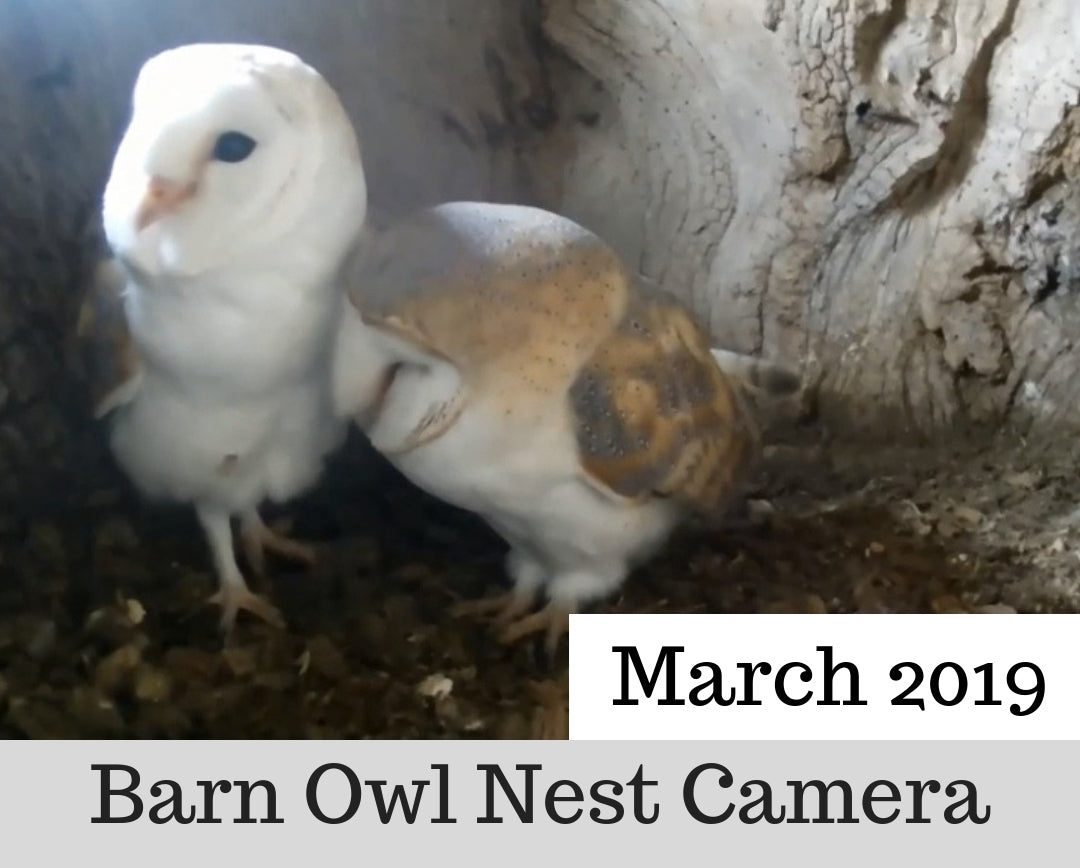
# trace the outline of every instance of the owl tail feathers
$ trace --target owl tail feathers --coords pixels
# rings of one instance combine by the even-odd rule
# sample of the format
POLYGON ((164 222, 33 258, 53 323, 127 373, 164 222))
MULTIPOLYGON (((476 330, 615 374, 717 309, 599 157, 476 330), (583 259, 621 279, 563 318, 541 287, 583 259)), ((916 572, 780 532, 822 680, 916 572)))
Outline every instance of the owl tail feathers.
POLYGON ((802 389, 803 384, 802 379, 798 373, 778 363, 723 349, 715 348, 710 351, 718 365, 727 376, 755 399, 780 400, 794 396, 802 389))
POLYGON ((711 351, 718 366, 739 393, 750 409, 767 440, 782 436, 782 432, 794 426, 800 426, 813 420, 817 414, 817 386, 792 369, 780 363, 714 347, 711 351))

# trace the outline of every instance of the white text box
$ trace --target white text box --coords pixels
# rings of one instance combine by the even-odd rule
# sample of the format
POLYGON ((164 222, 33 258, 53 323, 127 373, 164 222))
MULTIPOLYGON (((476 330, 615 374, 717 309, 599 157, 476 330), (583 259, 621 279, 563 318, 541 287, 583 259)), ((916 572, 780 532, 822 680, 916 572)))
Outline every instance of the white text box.
POLYGON ((1021 615, 996 617, 963 615, 575 615, 571 622, 570 732, 573 739, 826 739, 849 740, 934 739, 1077 739, 1080 720, 1080 615, 1021 615), (855 695, 852 674, 857 674, 858 691, 855 695))

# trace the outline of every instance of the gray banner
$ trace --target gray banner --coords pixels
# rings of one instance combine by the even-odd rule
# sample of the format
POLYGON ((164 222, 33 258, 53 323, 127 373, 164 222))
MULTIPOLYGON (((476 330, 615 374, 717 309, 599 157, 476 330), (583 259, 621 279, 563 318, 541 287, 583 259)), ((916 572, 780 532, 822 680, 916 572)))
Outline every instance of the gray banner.
POLYGON ((986 864, 1074 865, 1075 781, 1080 763, 1080 742, 817 742, 689 743, 631 742, 71 743, 20 746, 0 784, 0 805, 15 848, 24 832, 41 862, 87 845, 117 864, 185 864, 185 859, 212 854, 220 865, 233 855, 265 865, 310 863, 314 853, 333 854, 343 863, 388 859, 397 864, 552 866, 554 857, 571 866, 615 859, 621 865, 656 865, 658 860, 763 865, 799 862, 834 865, 986 864), (23 770, 40 750, 51 774, 28 777, 23 770), (211 814, 206 813, 206 789, 195 782, 218 780, 211 814), (142 814, 131 823, 90 821, 128 817, 138 804, 142 814), (253 783, 261 778, 273 785, 274 811, 268 809, 267 787, 253 783), (61 835, 40 835, 44 817, 61 835), (138 770, 138 786, 120 765, 138 770))

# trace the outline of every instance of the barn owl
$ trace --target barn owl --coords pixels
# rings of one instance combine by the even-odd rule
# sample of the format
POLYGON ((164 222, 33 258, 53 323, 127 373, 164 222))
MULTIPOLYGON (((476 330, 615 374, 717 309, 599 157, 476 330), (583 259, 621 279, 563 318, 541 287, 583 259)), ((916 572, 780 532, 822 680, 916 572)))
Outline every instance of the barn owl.
POLYGON ((135 81, 131 120, 117 150, 103 197, 103 225, 115 259, 101 264, 79 328, 98 360, 92 367, 104 380, 96 395, 98 416, 110 415, 110 443, 118 462, 145 495, 193 504, 208 543, 220 588, 211 600, 222 607, 222 627, 228 632, 241 608, 280 624, 280 612, 248 588, 234 552, 232 519, 239 519, 242 544, 252 569, 261 571, 266 551, 306 562, 315 557, 311 547, 272 531, 260 518, 260 504, 285 501, 315 484, 325 458, 343 440, 346 425, 333 414, 329 391, 329 349, 342 295, 336 272, 366 218, 366 186, 356 134, 334 91, 316 71, 292 54, 263 45, 192 44, 167 51, 147 61, 135 81))
POLYGON ((363 427, 373 445, 418 486, 451 503, 479 514, 510 544, 505 566, 513 584, 507 595, 462 606, 462 610, 495 617, 507 644, 540 632, 553 652, 577 608, 616 590, 633 567, 656 552, 679 521, 695 511, 722 510, 758 454, 759 432, 748 399, 752 393, 791 393, 799 379, 782 368, 710 347, 707 337, 673 296, 652 287, 627 270, 610 247, 571 220, 531 207, 448 202, 394 226, 359 250, 346 269, 346 294, 332 373, 335 407, 363 427), (547 604, 534 612, 540 594, 547 604))

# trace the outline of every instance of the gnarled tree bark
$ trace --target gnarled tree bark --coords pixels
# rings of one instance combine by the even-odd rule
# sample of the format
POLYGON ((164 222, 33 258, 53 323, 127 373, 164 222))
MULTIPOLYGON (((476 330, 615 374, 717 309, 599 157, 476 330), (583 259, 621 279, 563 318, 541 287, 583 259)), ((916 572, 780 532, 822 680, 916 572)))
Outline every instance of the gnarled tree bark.
POLYGON ((836 419, 894 435, 898 424, 914 435, 970 422, 1052 426, 1077 419, 1078 268, 1080 143, 1080 5, 1049 0, 737 0, 718 4, 707 0, 544 0, 544 32, 572 63, 561 65, 564 128, 562 185, 545 196, 606 233, 655 278, 692 301, 725 344, 805 363, 820 373, 826 410, 836 419), (574 102, 593 102, 583 113, 574 102))

